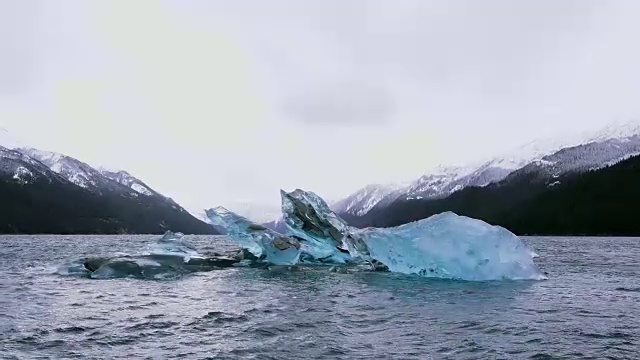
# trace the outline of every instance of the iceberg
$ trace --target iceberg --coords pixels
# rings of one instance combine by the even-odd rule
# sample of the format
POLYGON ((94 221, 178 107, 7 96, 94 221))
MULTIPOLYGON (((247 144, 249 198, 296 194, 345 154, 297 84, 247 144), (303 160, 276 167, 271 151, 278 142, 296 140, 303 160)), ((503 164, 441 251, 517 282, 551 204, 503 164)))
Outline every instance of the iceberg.
POLYGON ((289 193, 281 191, 283 218, 287 228, 285 235, 255 223, 222 207, 207 210, 206 214, 213 225, 224 228, 228 236, 240 245, 240 251, 226 254, 202 254, 179 233, 168 232, 161 238, 148 245, 144 251, 136 254, 115 254, 109 257, 94 257, 82 259, 67 266, 65 274, 101 278, 129 277, 163 279, 197 271, 206 271, 240 265, 259 266, 276 265, 280 268, 299 269, 291 266, 301 263, 314 264, 335 264, 329 271, 348 273, 350 269, 394 272, 436 278, 476 281, 501 280, 542 280, 547 278, 533 261, 538 255, 530 249, 515 235, 503 227, 494 226, 480 220, 445 212, 414 222, 391 228, 371 228, 359 229, 351 226, 333 212, 322 198, 312 192, 297 189, 289 193))
POLYGON ((532 253, 519 238, 504 228, 490 225, 480 220, 457 215, 451 212, 445 212, 422 220, 388 229, 366 229, 357 231, 357 235, 366 244, 369 254, 365 256, 377 260, 387 266, 390 271, 432 277, 468 280, 519 280, 524 279, 541 280, 546 278, 533 261, 532 253))
POLYGON ((344 263, 351 259, 350 253, 344 243, 343 239, 349 228, 347 223, 331 211, 326 203, 317 195, 311 192, 306 192, 298 189, 288 194, 281 190, 282 209, 284 222, 287 228, 287 234, 302 239, 302 251, 313 259, 331 262, 344 263))
POLYGON ((516 235, 501 227, 492 225, 480 220, 445 212, 422 220, 392 228, 376 228, 358 229, 350 226, 330 209, 324 200, 314 193, 297 189, 289 194, 281 190, 284 219, 290 233, 304 240, 303 249, 316 258, 326 255, 333 260, 368 261, 376 268, 385 267, 390 271, 432 277, 466 280, 483 280, 526 279, 541 280, 546 278, 533 261, 534 254, 516 235))
POLYGON ((281 190, 283 219, 287 229, 284 235, 257 224, 224 208, 219 207, 206 212, 212 223, 225 229, 230 237, 246 250, 258 258, 275 265, 293 265, 300 262, 316 264, 325 263, 367 265, 374 271, 388 271, 430 277, 475 281, 496 280, 546 279, 533 260, 537 255, 531 250, 515 235, 503 227, 491 225, 483 221, 447 212, 393 228, 373 228, 359 229, 351 226, 331 210, 326 202, 314 192, 297 189, 289 193, 281 190))
MULTIPOLYGON (((242 257, 278 265, 294 265, 300 263, 321 264, 325 263, 367 265, 374 271, 388 271, 429 277, 475 281, 496 280, 542 280, 547 278, 532 260, 538 255, 531 250, 514 234, 502 227, 492 225, 480 220, 458 215, 452 212, 446 212, 424 219, 392 228, 373 228, 359 229, 351 226, 331 210, 326 202, 314 192, 297 189, 291 192, 280 191, 283 217, 286 228, 285 234, 268 229, 222 207, 207 210, 206 213, 212 224, 225 229, 229 237, 237 242, 249 256, 242 257)), ((192 256, 186 248, 183 252, 192 256)))
POLYGON ((218 207, 212 209, 206 210, 206 214, 213 225, 221 227, 225 229, 228 236, 238 243, 242 247, 258 258, 263 258, 268 262, 275 265, 293 265, 298 263, 301 253, 301 245, 299 241, 293 237, 289 237, 252 222, 249 220, 222 207, 218 207))
POLYGON ((184 262, 188 262, 192 258, 203 258, 198 252, 194 245, 183 239, 184 234, 180 233, 174 233, 170 231, 167 231, 162 238, 154 242, 147 246, 147 251, 144 255, 162 255, 183 257, 184 262))
POLYGON ((465 280, 485 280, 524 279, 541 280, 546 278, 533 261, 534 253, 514 234, 502 227, 492 225, 480 220, 458 215, 452 212, 441 213, 418 221, 392 228, 374 228, 358 229, 350 226, 330 209, 323 199, 310 192, 297 189, 290 193, 281 192, 283 199, 283 211, 287 226, 296 234, 302 233, 326 246, 332 245, 339 249, 347 249, 351 258, 369 261, 377 268, 376 262, 385 266, 389 271, 431 277, 465 280))

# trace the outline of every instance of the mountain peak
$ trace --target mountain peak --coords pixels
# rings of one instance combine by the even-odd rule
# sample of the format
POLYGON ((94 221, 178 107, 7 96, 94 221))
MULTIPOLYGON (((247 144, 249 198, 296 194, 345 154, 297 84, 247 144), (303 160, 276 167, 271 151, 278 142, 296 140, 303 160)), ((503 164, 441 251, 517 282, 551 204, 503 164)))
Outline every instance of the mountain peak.
POLYGON ((614 139, 622 139, 629 138, 635 136, 640 135, 640 119, 635 119, 627 121, 617 121, 610 124, 594 134, 592 137, 588 138, 588 142, 599 142, 614 139))
POLYGON ((344 199, 329 205, 336 213, 351 213, 355 215, 363 215, 377 205, 381 201, 388 196, 399 189, 403 189, 404 185, 394 184, 370 184, 356 191, 356 192, 344 199))
POLYGON ((74 184, 86 189, 95 189, 99 188, 102 181, 99 172, 87 164, 63 154, 31 148, 19 148, 18 151, 41 162, 54 172, 62 176, 74 184))

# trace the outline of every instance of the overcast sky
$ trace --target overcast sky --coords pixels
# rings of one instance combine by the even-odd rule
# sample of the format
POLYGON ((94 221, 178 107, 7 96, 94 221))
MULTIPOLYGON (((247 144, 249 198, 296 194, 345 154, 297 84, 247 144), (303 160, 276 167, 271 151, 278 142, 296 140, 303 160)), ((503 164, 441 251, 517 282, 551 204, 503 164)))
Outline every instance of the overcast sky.
POLYGON ((54 1, 0 0, 0 122, 18 137, 34 147, 66 153, 92 164, 125 169, 191 209, 247 201, 279 205, 279 189, 305 188, 335 199, 369 183, 393 181, 416 177, 437 163, 458 164, 501 153, 534 139, 597 128, 608 122, 637 118, 640 112, 640 1, 537 0, 533 1, 324 0, 144 1, 54 1))

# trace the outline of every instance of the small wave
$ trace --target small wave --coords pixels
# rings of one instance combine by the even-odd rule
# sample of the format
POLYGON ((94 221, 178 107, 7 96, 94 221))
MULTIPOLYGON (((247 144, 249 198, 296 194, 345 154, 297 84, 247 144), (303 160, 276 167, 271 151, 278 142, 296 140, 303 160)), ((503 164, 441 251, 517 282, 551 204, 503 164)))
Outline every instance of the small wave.
POLYGON ((465 321, 457 328, 460 329, 469 329, 480 330, 485 328, 485 326, 475 321, 465 321))
POLYGON ((247 331, 254 335, 262 337, 274 337, 280 335, 289 333, 291 330, 290 328, 283 326, 273 325, 271 326, 266 326, 258 327, 247 330, 247 331))
POLYGON ((150 321, 148 322, 144 322, 136 324, 127 328, 127 330, 131 330, 138 331, 142 330, 159 329, 165 329, 174 327, 178 325, 179 325, 179 323, 171 321, 156 322, 150 321))
POLYGON ((144 318, 151 319, 155 319, 165 317, 165 315, 163 314, 151 314, 147 316, 144 318))
POLYGON ((538 353, 529 357, 529 359, 536 360, 551 360, 556 358, 552 355, 551 355, 544 353, 538 353))
POLYGON ((62 333, 81 333, 86 331, 89 329, 79 326, 71 326, 69 327, 61 327, 54 329, 55 332, 62 333))
POLYGON ((627 287, 619 287, 615 289, 616 291, 633 292, 640 292, 640 287, 629 288, 627 287))
POLYGON ((633 336, 629 334, 617 331, 616 331, 605 334, 593 333, 587 333, 581 332, 580 335, 581 336, 598 339, 628 339, 633 338, 633 336))
POLYGON ((47 341, 39 345, 39 348, 49 348, 62 347, 69 344, 63 340, 57 339, 55 340, 47 341))
POLYGON ((200 319, 204 320, 217 323, 243 322, 248 321, 249 317, 245 315, 230 314, 222 312, 216 311, 210 311, 200 319))

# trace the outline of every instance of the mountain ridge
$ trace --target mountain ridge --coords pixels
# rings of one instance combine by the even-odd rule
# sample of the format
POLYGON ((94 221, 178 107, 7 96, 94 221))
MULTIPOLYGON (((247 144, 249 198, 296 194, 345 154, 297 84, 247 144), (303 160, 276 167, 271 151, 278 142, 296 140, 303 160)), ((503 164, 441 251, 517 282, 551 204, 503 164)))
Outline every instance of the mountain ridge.
POLYGON ((360 227, 372 226, 385 227, 395 226, 422 219, 441 212, 452 211, 458 214, 477 218, 493 224, 502 226, 520 235, 629 236, 640 236, 640 222, 636 221, 635 207, 640 198, 640 156, 636 155, 612 165, 582 172, 567 172, 553 179, 539 177, 535 172, 522 171, 511 175, 503 181, 484 187, 469 187, 443 199, 411 200, 395 203, 382 212, 368 214, 369 218, 365 221, 354 225, 360 227))
POLYGON ((375 193, 370 187, 376 185, 368 185, 337 203, 344 204, 350 199, 358 197, 360 203, 376 203, 372 206, 332 207, 338 214, 353 221, 359 222, 358 218, 364 217, 371 211, 380 211, 398 201, 445 198, 467 187, 483 187, 503 180, 516 171, 523 169, 543 172, 550 176, 569 171, 584 171, 610 165, 640 153, 640 122, 634 120, 608 126, 594 133, 579 134, 570 138, 532 141, 509 153, 484 161, 475 162, 468 166, 461 167, 439 166, 429 171, 403 188, 391 192, 382 197, 372 197, 367 200, 364 188, 369 193, 375 193))
POLYGON ((107 172, 99 170, 77 159, 62 154, 25 147, 13 149, 0 145, 0 199, 0 233, 40 234, 44 233, 71 234, 101 234, 146 233, 161 234, 168 230, 199 234, 218 234, 213 227, 194 217, 171 199, 162 195, 125 171, 107 172))

